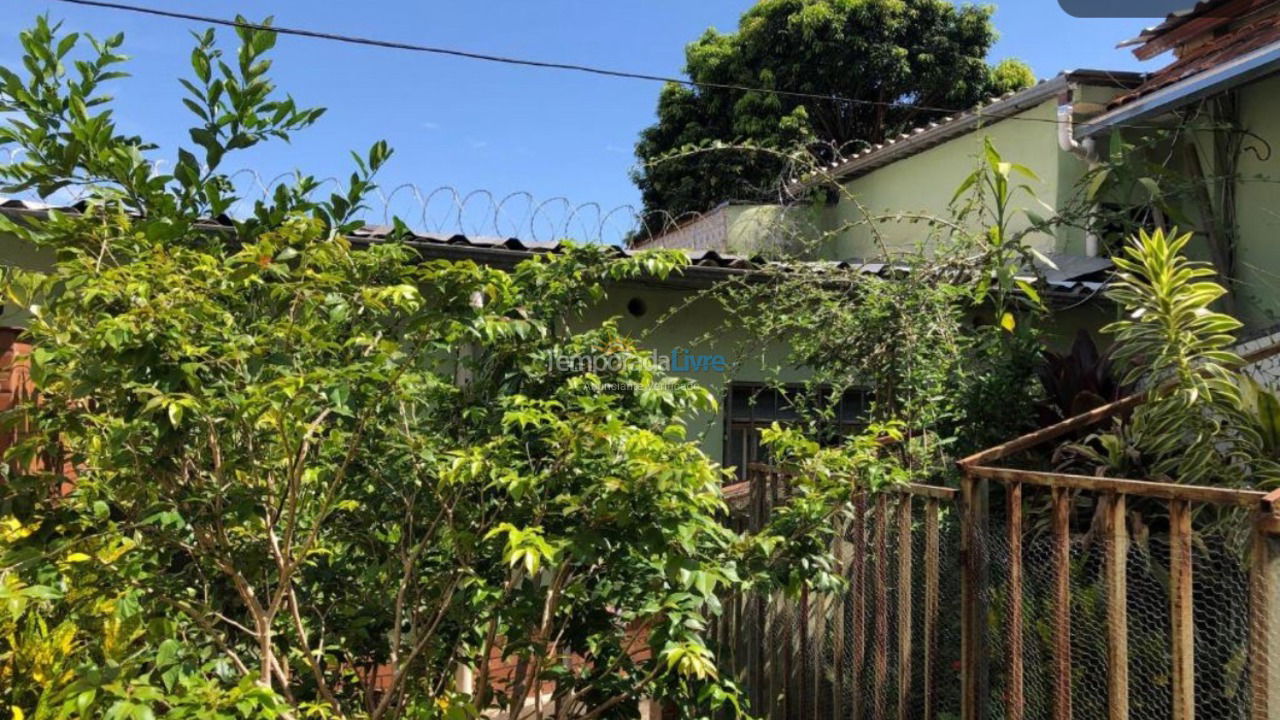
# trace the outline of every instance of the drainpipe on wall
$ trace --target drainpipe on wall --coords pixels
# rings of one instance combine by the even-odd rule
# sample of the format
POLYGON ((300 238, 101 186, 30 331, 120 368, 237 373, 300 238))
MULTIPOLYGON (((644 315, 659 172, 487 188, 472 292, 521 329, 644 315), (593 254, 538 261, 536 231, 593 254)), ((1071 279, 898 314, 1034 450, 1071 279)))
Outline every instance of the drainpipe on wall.
MULTIPOLYGON (((1076 155, 1088 163, 1090 170, 1096 169, 1098 164, 1095 144, 1093 138, 1087 138, 1083 142, 1076 139, 1074 129, 1074 95, 1079 87, 1073 84, 1059 96, 1059 103, 1057 115, 1058 141, 1061 151, 1076 155)), ((1098 236, 1090 229, 1085 235, 1085 256, 1094 257, 1098 255, 1099 245, 1098 236)), ((1090 209, 1089 220, 1097 215, 1097 205, 1090 209)))

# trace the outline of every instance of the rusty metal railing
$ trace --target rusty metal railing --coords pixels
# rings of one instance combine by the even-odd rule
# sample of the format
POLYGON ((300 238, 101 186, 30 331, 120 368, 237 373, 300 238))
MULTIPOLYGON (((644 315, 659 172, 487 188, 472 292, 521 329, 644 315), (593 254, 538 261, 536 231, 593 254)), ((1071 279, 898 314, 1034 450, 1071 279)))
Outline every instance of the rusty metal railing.
MULTIPOLYGON (((1059 720, 1090 715, 1115 720, 1149 716, 1188 720, 1196 717, 1266 719, 1280 718, 1280 633, 1273 631, 1280 620, 1280 555, 1274 545, 1280 529, 1280 493, 1013 469, 995 465, 1025 450, 1055 441, 1142 405, 1148 395, 1136 394, 969 457, 959 462, 965 477, 961 483, 963 580, 962 603, 964 664, 961 718, 968 720, 991 717, 993 708, 1010 720, 1042 716, 1059 720), (1032 701, 1025 685, 1027 627, 1024 564, 1026 528, 1024 494, 1031 490, 1050 494, 1050 527, 1036 541, 1048 551, 1051 578, 1049 698, 1043 716, 1026 712, 1032 701), (1073 648, 1082 645, 1073 634, 1073 520, 1084 502, 1093 503, 1092 523, 1084 538, 1101 551, 1099 593, 1105 599, 1103 656, 1100 693, 1089 698, 1093 712, 1078 713, 1080 670, 1073 662, 1073 648), (1148 563, 1157 556, 1167 564, 1167 580, 1161 575, 1167 617, 1147 623, 1156 630, 1168 629, 1167 669, 1167 697, 1131 682, 1131 672, 1139 666, 1130 648, 1134 615, 1152 606, 1150 587, 1138 601, 1129 594, 1134 541, 1150 542, 1149 526, 1136 527, 1153 516, 1167 527, 1157 533, 1167 544, 1167 552, 1145 553, 1148 563), (1243 653, 1225 652, 1215 659, 1232 666, 1232 680, 1215 679, 1212 690, 1196 687, 1219 669, 1197 661, 1197 624, 1209 614, 1196 603, 1213 595, 1231 596, 1230 579, 1246 574, 1248 586, 1211 610, 1231 617, 1211 619, 1227 630, 1243 628, 1247 636, 1243 653), (1000 636, 992 639, 987 621, 991 608, 990 556, 995 545, 1007 556, 1007 574, 1000 586, 1003 603, 1000 636), (994 661, 987 643, 1001 641, 1002 694, 990 695, 990 672, 994 661), (1199 585, 1194 558, 1198 555, 1218 573, 1199 585), (1003 504, 1004 516, 995 519, 989 509, 993 499, 1003 504), (1201 529, 1193 523, 1193 517, 1209 518, 1201 529)), ((1280 354, 1280 345, 1268 346, 1243 357, 1247 364, 1280 354)))
MULTIPOLYGON (((744 690, 754 713, 770 720, 1000 718, 1248 718, 1278 718, 1276 674, 1279 564, 1274 545, 1280 494, 968 465, 960 489, 917 484, 853 497, 853 512, 838 526, 834 557, 848 584, 845 593, 729 597, 711 632, 725 666, 744 690), (1192 521, 1216 510, 1249 520, 1240 555, 1192 521), (1234 680, 1207 680, 1222 667, 1235 668, 1234 680), (1142 517, 1158 517, 1163 525, 1142 524, 1142 517), (1206 635, 1209 627, 1221 629, 1221 637, 1206 635)), ((786 475, 766 466, 754 466, 732 500, 740 529, 758 529, 787 492, 786 475)))
POLYGON ((1023 600, 1034 592, 1024 587, 1025 541, 1032 532, 1024 522, 1024 493, 1037 489, 1050 495, 1050 528, 1039 540, 1051 579, 1049 610, 1051 670, 1044 674, 1051 685, 1045 718, 1104 717, 1113 720, 1143 717, 1195 718, 1199 706, 1210 717, 1276 718, 1279 711, 1269 665, 1277 650, 1272 630, 1276 608, 1273 496, 1259 492, 1046 473, 978 465, 967 467, 961 493, 964 514, 962 616, 965 620, 962 718, 987 718, 995 706, 1010 720, 1042 716, 1025 712, 1032 700, 1024 685, 1026 620, 1023 600), (1235 626, 1247 628, 1248 639, 1240 673, 1248 701, 1229 688, 1214 697, 1197 691, 1198 670, 1195 628, 1209 610, 1196 608, 1193 547, 1196 542, 1206 547, 1199 554, 1211 563, 1232 562, 1232 577, 1248 573, 1248 593, 1233 593, 1224 581, 1211 611, 1239 615, 1235 626), (1073 533, 1072 523, 1083 500, 1094 500, 1092 542, 1100 561, 1099 593, 1105 602, 1105 620, 1086 629, 1105 636, 1105 659, 1097 664, 1103 687, 1082 689, 1103 693, 1105 704, 1092 697, 1095 713, 1073 712, 1074 696, 1080 693, 1080 671, 1073 659, 1073 649, 1080 647, 1072 621, 1080 570, 1072 566, 1082 533, 1073 533), (1150 553, 1167 563, 1166 618, 1160 618, 1152 602, 1134 603, 1128 596, 1132 538, 1130 506, 1144 502, 1147 516, 1164 516, 1168 528, 1153 535, 1167 538, 1167 552, 1150 553), (1136 712, 1131 706, 1130 618, 1141 611, 1158 616, 1148 624, 1168 627, 1168 714, 1162 701, 1149 703, 1146 712, 1136 712), (1201 511, 1220 518, 1215 508, 1239 509, 1251 516, 1244 562, 1234 564, 1229 542, 1230 530, 1193 530, 1192 516, 1201 511), (1003 691, 997 699, 989 696, 989 669, 993 663, 1003 665, 1003 691), (1001 583, 992 580, 988 566, 997 545, 1008 570, 1001 583), (999 619, 1003 653, 988 652, 992 617, 999 619), (988 588, 1001 588, 1003 612, 993 613, 988 588), (1003 500, 1004 515, 998 518, 988 511, 992 500, 1003 500))
MULTIPOLYGON (((796 599, 777 591, 767 596, 731 597, 724 600, 724 611, 710 631, 724 662, 749 699, 754 713, 772 720, 821 720, 825 718, 931 718, 959 712, 958 650, 959 614, 955 599, 959 590, 957 489, 914 483, 876 494, 857 493, 852 497, 852 512, 839 523, 834 551, 839 571, 848 582, 848 591, 835 596, 804 592, 796 599)), ((773 467, 758 464, 750 466, 746 482, 726 489, 738 529, 759 529, 776 505, 786 500, 787 476, 773 467)))

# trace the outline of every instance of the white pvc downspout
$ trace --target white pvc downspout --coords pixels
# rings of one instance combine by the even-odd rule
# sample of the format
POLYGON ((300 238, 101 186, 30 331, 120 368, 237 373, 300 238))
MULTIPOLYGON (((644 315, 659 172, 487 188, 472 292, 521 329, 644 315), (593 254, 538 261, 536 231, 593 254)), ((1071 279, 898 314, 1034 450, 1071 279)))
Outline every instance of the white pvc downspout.
MULTIPOLYGON (((1098 165, 1095 143, 1091 137, 1081 141, 1076 139, 1074 124, 1074 97, 1078 86, 1073 84, 1060 96, 1057 117, 1058 140, 1061 151, 1076 155, 1088 163, 1090 170, 1096 169, 1098 165)), ((1088 230, 1085 237, 1085 255, 1089 257, 1097 257, 1099 249, 1099 239, 1093 231, 1088 230)), ((1097 216, 1096 205, 1090 209, 1090 219, 1097 216)))

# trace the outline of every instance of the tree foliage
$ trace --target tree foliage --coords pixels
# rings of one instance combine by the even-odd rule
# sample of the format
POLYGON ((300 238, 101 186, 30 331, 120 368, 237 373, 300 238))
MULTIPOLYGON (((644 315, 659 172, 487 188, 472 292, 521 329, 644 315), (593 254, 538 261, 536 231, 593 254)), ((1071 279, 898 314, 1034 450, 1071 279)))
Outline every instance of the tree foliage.
POLYGON ((840 187, 841 200, 859 207, 857 220, 811 235, 808 227, 770 227, 770 237, 805 253, 852 229, 867 231, 881 253, 871 265, 785 260, 766 263, 757 274, 713 287, 700 297, 715 300, 725 320, 698 340, 720 344, 730 337, 739 338, 735 354, 742 362, 758 361, 767 387, 780 392, 810 439, 834 443, 849 432, 849 416, 840 417, 841 401, 853 390, 868 398, 863 420, 895 424, 904 441, 890 449, 915 473, 950 475, 956 458, 1034 429, 1041 392, 1035 377, 1042 356, 1038 325, 1045 312, 1034 269, 1049 260, 1029 242, 1047 223, 1017 206, 1025 198, 1035 201, 1035 175, 1022 165, 1007 160, 987 141, 972 173, 958 184, 947 217, 914 212, 867 213, 849 191, 840 187), (914 247, 890 247, 881 230, 888 223, 908 223, 918 228, 920 239, 914 247))
POLYGON ((805 145, 826 162, 847 151, 859 150, 918 125, 968 107, 985 97, 1028 86, 1034 79, 1026 65, 1010 60, 991 67, 985 59, 996 38, 989 7, 955 6, 943 0, 761 0, 743 14, 736 32, 723 34, 711 28, 687 48, 685 71, 692 82, 763 88, 842 99, 836 100, 730 89, 668 85, 659 94, 657 123, 644 131, 635 151, 642 165, 635 175, 647 212, 677 217, 687 212, 703 212, 726 200, 757 199, 778 181, 786 166, 776 156, 731 150, 665 157, 688 146, 703 146, 710 142, 751 143, 785 149, 805 145))
MULTIPOLYGON (((0 703, 30 717, 468 717, 493 710, 586 720, 633 715, 639 696, 668 697, 685 711, 738 702, 733 683, 720 675, 704 630, 726 588, 836 586, 821 533, 848 493, 851 473, 881 461, 871 440, 853 443, 835 472, 811 472, 795 486, 795 504, 755 535, 738 535, 724 526, 723 471, 686 440, 686 419, 713 402, 697 385, 662 382, 661 370, 608 324, 573 331, 577 317, 613 282, 668 276, 686 262, 678 252, 615 258, 601 247, 582 247, 528 261, 511 270, 421 257, 400 231, 388 241, 357 245, 346 236, 390 151, 382 142, 356 157, 348 185, 320 200, 315 179, 302 175, 229 225, 209 223, 241 199, 220 167, 228 154, 305 128, 321 115, 280 94, 269 80, 271 32, 241 30, 235 55, 224 56, 212 32, 197 35, 184 102, 197 119, 170 175, 157 173, 149 161, 159 148, 117 130, 103 84, 119 77, 120 36, 83 46, 42 19, 23 35, 25 73, 0 71, 1 145, 22 150, 21 160, 2 169, 6 189, 53 195, 74 184, 85 198, 82 211, 1 223, 0 229, 57 254, 52 271, 8 273, 4 284, 10 299, 30 309, 31 375, 41 402, 20 407, 6 419, 33 430, 10 452, 0 509, 0 703), (552 359, 610 347, 625 360, 603 374, 562 370, 552 359), (460 667, 474 672, 474 689, 457 683, 460 667)), ((878 482, 902 480, 891 464, 875 473, 878 482)))
POLYGON ((1138 233, 1125 248, 1124 255, 1112 258, 1120 271, 1107 295, 1125 309, 1127 316, 1103 328, 1103 332, 1115 334, 1114 358, 1125 367, 1124 383, 1146 388, 1147 399, 1124 424, 1109 433, 1095 435, 1085 443, 1068 446, 1066 455, 1083 457, 1105 467, 1125 469, 1193 484, 1262 485, 1274 483, 1278 468, 1266 450, 1259 418, 1245 412, 1251 385, 1237 372, 1243 361, 1231 348, 1236 342, 1234 333, 1243 325, 1233 317, 1210 308, 1227 293, 1223 287, 1210 279, 1216 275, 1214 267, 1187 259, 1182 252, 1192 235, 1159 231, 1138 233))
POLYGON ((1241 322, 1209 307, 1227 292, 1211 279, 1216 274, 1213 266, 1188 260, 1182 252, 1192 235, 1140 232, 1125 249, 1125 256, 1112 258, 1121 272, 1107 294, 1129 312, 1129 316, 1102 329, 1116 336, 1115 358, 1127 365, 1126 383, 1143 383, 1149 390, 1148 402, 1136 411, 1131 421, 1138 446, 1151 461, 1151 472, 1171 475, 1187 483, 1213 482, 1235 484, 1256 474, 1250 464, 1264 459, 1257 430, 1241 415, 1242 398, 1236 370, 1243 362, 1231 349, 1241 322))

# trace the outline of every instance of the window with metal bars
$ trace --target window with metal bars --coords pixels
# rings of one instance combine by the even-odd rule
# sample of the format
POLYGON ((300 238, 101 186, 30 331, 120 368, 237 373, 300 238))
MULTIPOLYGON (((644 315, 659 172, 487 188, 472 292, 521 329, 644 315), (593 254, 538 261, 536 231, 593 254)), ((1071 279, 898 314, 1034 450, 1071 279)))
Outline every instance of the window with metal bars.
MULTIPOLYGON (((818 397, 830 397, 830 391, 820 388, 815 390, 798 384, 779 387, 756 383, 731 383, 726 393, 725 410, 724 466, 734 467, 738 479, 745 480, 748 466, 752 463, 769 463, 768 450, 760 443, 761 431, 775 422, 785 424, 801 420, 797 407, 802 393, 812 393, 818 397)), ((834 438, 857 430, 864 426, 870 394, 864 389, 849 389, 836 399, 837 407, 832 408, 833 428, 830 437, 834 438)))

